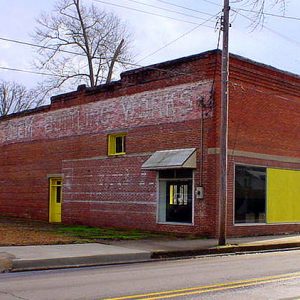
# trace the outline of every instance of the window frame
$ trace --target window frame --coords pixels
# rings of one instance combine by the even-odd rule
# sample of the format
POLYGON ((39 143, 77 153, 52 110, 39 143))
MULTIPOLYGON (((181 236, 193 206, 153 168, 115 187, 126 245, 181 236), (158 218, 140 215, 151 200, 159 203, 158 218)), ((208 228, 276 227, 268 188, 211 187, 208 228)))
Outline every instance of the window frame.
POLYGON ((114 134, 109 134, 107 138, 107 155, 109 156, 113 156, 122 155, 126 154, 126 139, 127 133, 118 133, 114 134), (117 152, 116 140, 120 137, 122 138, 123 146, 123 150, 125 150, 121 152, 117 152))
POLYGON ((233 226, 263 226, 268 224, 267 221, 267 180, 268 180, 267 176, 267 172, 268 166, 264 165, 254 164, 245 163, 237 162, 232 166, 234 167, 233 174, 233 196, 232 201, 233 199, 232 208, 232 222, 233 226), (259 168, 265 168, 266 170, 265 189, 265 222, 257 222, 241 223, 237 223, 236 220, 235 216, 236 200, 236 168, 237 166, 259 168))
POLYGON ((158 170, 156 177, 156 183, 157 187, 156 194, 156 222, 158 224, 165 225, 194 226, 195 206, 195 172, 196 171, 192 170, 192 177, 188 178, 160 178, 158 170), (169 222, 160 220, 160 182, 163 181, 167 182, 170 181, 185 181, 187 180, 191 180, 192 182, 192 210, 192 218, 191 222, 169 222))

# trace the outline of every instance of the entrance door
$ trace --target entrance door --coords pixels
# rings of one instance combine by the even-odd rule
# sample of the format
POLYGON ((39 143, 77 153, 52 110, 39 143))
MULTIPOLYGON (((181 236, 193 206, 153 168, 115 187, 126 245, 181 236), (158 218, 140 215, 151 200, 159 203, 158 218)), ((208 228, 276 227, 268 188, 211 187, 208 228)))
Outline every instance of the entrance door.
POLYGON ((50 186, 49 203, 49 222, 61 222, 61 213, 62 193, 62 178, 50 178, 50 183, 49 181, 50 186))
POLYGON ((167 201, 166 202, 166 222, 173 222, 192 223, 192 181, 167 181, 166 197, 167 201))

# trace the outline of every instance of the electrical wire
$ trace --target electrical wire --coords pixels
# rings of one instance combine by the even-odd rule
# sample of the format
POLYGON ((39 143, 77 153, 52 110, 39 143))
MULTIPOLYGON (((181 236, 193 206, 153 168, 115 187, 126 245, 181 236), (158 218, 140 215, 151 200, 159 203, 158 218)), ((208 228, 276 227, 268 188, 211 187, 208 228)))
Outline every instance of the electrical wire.
MULTIPOLYGON (((124 63, 127 65, 132 65, 130 66, 145 68, 170 73, 174 75, 185 75, 183 76, 193 75, 186 73, 163 69, 155 67, 147 66, 146 67, 139 64, 139 62, 153 55, 177 41, 195 30, 210 20, 218 16, 217 15, 221 13, 219 11, 217 14, 206 20, 200 24, 188 31, 183 34, 174 40, 173 40, 162 47, 153 52, 149 54, 145 57, 141 59, 136 63, 132 63, 128 62, 124 63)), ((53 76, 66 78, 67 76, 54 75, 52 74, 40 72, 26 70, 14 68, 10 68, 0 67, 0 69, 2 69, 21 72, 34 74, 38 75, 53 76)), ((29 46, 37 47, 52 50, 54 49, 47 47, 27 42, 11 39, 0 37, 0 40, 2 40, 29 46)), ((61 52, 65 52, 64 50, 60 50, 61 52)), ((77 55, 79 53, 73 52, 77 55)), ((70 53, 69 50, 68 53, 70 53)))
MULTIPOLYGON (((136 67, 143 67, 142 65, 138 64, 141 61, 155 54, 161 50, 176 42, 177 41, 195 30, 201 26, 202 26, 207 22, 211 20, 216 17, 220 12, 215 15, 214 15, 210 18, 205 20, 205 21, 188 31, 183 34, 174 40, 170 42, 162 47, 151 53, 145 57, 141 59, 136 63, 125 62, 124 64, 129 65, 136 67)), ((40 48, 48 50, 56 50, 56 49, 49 47, 39 45, 31 43, 13 39, 6 38, 4 37, 0 37, 0 40, 6 41, 23 45, 40 48)), ((61 49, 57 51, 64 52, 71 54, 80 55, 84 56, 85 55, 74 52, 61 49)), ((51 75, 49 74, 43 73, 45 74, 39 74, 42 75, 51 75)), ((27 74, 31 72, 26 70, 27 74)), ((167 70, 161 69, 162 71, 166 71, 167 70)), ((21 69, 20 72, 22 72, 21 69)), ((37 73, 32 73, 35 74, 37 73)))
MULTIPOLYGON (((75 55, 85 56, 83 54, 71 51, 60 49, 56 49, 51 47, 38 45, 36 44, 31 43, 13 39, 6 38, 4 37, 0 37, 0 40, 17 43, 20 44, 28 46, 36 47, 48 50, 57 51, 75 55)), ((155 54, 159 51, 167 47, 183 37, 188 34, 195 30, 200 26, 201 26, 205 25, 203 24, 207 22, 211 19, 207 19, 209 20, 206 20, 202 23, 197 25, 197 27, 193 28, 176 39, 165 45, 159 49, 158 49, 145 57, 144 57, 137 62, 139 62, 155 54)), ((11 71, 15 70, 21 72, 31 73, 41 75, 52 76, 52 74, 45 73, 25 70, 23 70, 15 68, 6 68, 6 70, 11 70, 11 71)), ((293 43, 298 43, 291 39, 265 26, 264 26, 266 29, 279 36, 293 43)), ((135 63, 126 62, 123 64, 130 65, 136 67, 145 67, 139 64, 135 63)), ((249 20, 252 21, 251 18, 248 17, 239 12, 234 10, 236 13, 249 20)), ((167 70, 163 69, 147 67, 148 68, 162 71, 167 72, 167 70)), ((166 1, 160 0, 156 0, 165 3, 169 3, 166 1)), ((181 73, 179 74, 177 72, 177 75, 186 75, 181 73)), ((169 71, 168 69, 168 72, 175 72, 173 71, 169 71)), ((218 15, 213 15, 213 17, 214 17, 218 15)), ((189 8, 181 7, 187 9, 189 8)), ((244 10, 242 11, 248 11, 246 10, 242 9, 244 10)), ((135 0, 131 0, 129 1, 133 1, 135 0)), ((58 76, 60 75, 56 75, 54 76, 58 76)), ((1 68, 4 69, 4 67, 1 68)), ((65 77, 67 76, 62 76, 65 77)))
POLYGON ((219 11, 218 13, 200 24, 199 24, 191 29, 187 31, 175 39, 166 44, 153 52, 145 56, 137 61, 137 63, 139 63, 144 60, 164 49, 172 44, 176 42, 187 35, 199 28, 199 27, 205 25, 203 24, 217 17, 220 13, 219 11))
MULTIPOLYGON (((39 48, 47 50, 54 50, 60 52, 77 55, 85 57, 87 56, 84 54, 70 51, 61 49, 55 49, 51 47, 44 46, 32 43, 26 41, 22 41, 14 39, 3 37, 0 36, 0 40, 27 46, 39 48)), ((133 63, 127 62, 121 62, 124 64, 129 65, 142 67, 142 65, 138 65, 133 63)), ((93 57, 96 59, 101 59, 101 57, 93 57)))
MULTIPOLYGON (((156 67, 147 66, 143 66, 139 64, 135 63, 126 63, 134 67, 139 67, 143 68, 148 69, 165 72, 168 73, 175 75, 189 76, 190 75, 194 77, 195 79, 195 75, 191 73, 179 72, 177 71, 164 69, 156 67)), ((65 78, 69 76, 66 75, 60 75, 41 72, 31 70, 27 70, 16 68, 12 68, 8 67, 0 66, 0 69, 4 70, 21 72, 26 73, 28 73, 38 75, 52 76, 65 78)), ((287 99, 272 93, 271 95, 284 100, 293 102, 299 104, 300 102, 298 101, 287 99)), ((32 44, 25 42, 16 41, 11 39, 5 39, 6 40, 12 42, 17 42, 23 45, 32 46, 34 46, 32 44)), ((215 64, 214 78, 213 80, 212 87, 214 86, 215 82, 215 78, 217 66, 217 64, 215 64)), ((220 31, 219 31, 217 47, 217 49, 219 48, 220 36, 220 31)), ((242 89, 243 87, 244 86, 240 85, 242 89)), ((0 37, 0 39, 4 39, 4 38, 0 37)), ((239 84, 234 84, 235 86, 239 84)))
MULTIPOLYGON (((18 40, 14 39, 4 38, 6 37, 0 37, 0 40, 19 44, 28 46, 35 47, 42 49, 66 53, 74 55, 85 56, 84 54, 79 53, 72 51, 54 48, 48 46, 44 46, 28 42, 18 40)), ((41 72, 25 70, 16 68, 0 67, 0 69, 15 71, 34 74, 39 75, 53 76, 62 77, 68 77, 66 76, 54 75, 52 74, 41 72)), ((164 48, 168 46, 179 39, 201 26, 205 26, 204 24, 207 22, 211 21, 211 19, 206 20, 205 18, 205 21, 200 24, 193 22, 191 23, 193 24, 197 24, 197 27, 187 32, 178 38, 176 40, 169 43, 162 48, 164 48)), ((123 62, 124 64, 129 65, 136 67, 145 67, 139 64, 127 62, 123 62)), ((158 70, 166 72, 170 72, 174 73, 174 71, 172 71, 163 69, 148 67, 146 68, 158 70)), ((113 4, 102 1, 99 1, 93 0, 97 2, 102 2, 108 4, 113 4)), ((138 1, 132 0, 127 0, 134 2, 139 3, 138 1)), ((161 50, 162 49, 157 49, 155 53, 161 50)), ((213 15, 207 14, 213 17, 216 15, 213 15)), ((213 28, 215 27, 208 26, 206 27, 213 28)), ((188 75, 182 73, 180 75, 188 75)), ((149 56, 154 54, 154 53, 149 55, 149 56)), ((149 6, 151 5, 146 5, 149 6)), ((166 10, 169 11, 171 10, 166 10)), ((171 11, 174 12, 176 11, 171 11)), ((201 19, 203 18, 198 18, 201 19)), ((177 74, 178 75, 178 71, 177 74)))
MULTIPOLYGON (((40 72, 33 71, 15 68, 11 68, 2 66, 0 66, 0 70, 1 69, 12 71, 16 71, 21 72, 34 74, 41 75, 51 76, 64 77, 64 78, 68 76, 60 75, 56 75, 48 73, 40 72)), ((290 99, 279 95, 275 93, 267 93, 267 92, 252 88, 246 88, 249 90, 262 93, 266 95, 274 96, 275 97, 282 100, 292 102, 298 104, 300 104, 300 101, 290 99)), ((242 84, 238 84, 231 81, 230 80, 230 84, 234 87, 238 86, 243 90, 245 90, 244 86, 242 84)), ((178 73, 181 75, 194 75, 191 73, 178 73)), ((166 71, 168 70, 162 69, 154 68, 153 69, 162 71, 166 71)), ((149 67, 144 67, 147 68, 149 67)))
MULTIPOLYGON (((142 5, 149 7, 155 8, 158 9, 169 12, 174 13, 185 16, 202 20, 206 20, 204 18, 200 17, 199 17, 192 15, 187 14, 173 10, 172 10, 158 6, 150 4, 148 4, 135 0, 125 0, 128 1, 142 5)), ((214 15, 210 14, 206 13, 208 14, 207 15, 212 16, 214 15)), ((174 5, 172 6, 176 6, 178 5, 174 5)))
MULTIPOLYGON (((156 67, 146 66, 144 66, 140 64, 128 62, 122 62, 123 64, 128 65, 133 67, 146 68, 152 70, 160 71, 168 73, 174 75, 182 75, 184 76, 191 75, 187 73, 164 69, 156 67)), ((53 75, 49 73, 45 73, 41 72, 26 70, 16 68, 0 67, 0 69, 4 69, 5 70, 21 72, 25 73, 29 73, 38 75, 53 76, 61 76, 59 75, 53 75)), ((11 39, 0 37, 0 40, 2 40, 14 43, 20 44, 26 46, 42 48, 48 49, 49 48, 44 48, 46 47, 31 43, 18 40, 11 39)), ((68 77, 67 74, 66 76, 62 76, 63 78, 68 77)), ((61 52, 66 52, 63 50, 61 50, 61 52)), ((51 49, 49 49, 49 50, 53 50, 51 49)))
POLYGON ((82 56, 86 56, 83 54, 71 51, 61 49, 51 48, 53 47, 44 46, 36 44, 30 43, 31 42, 26 42, 18 40, 6 38, 4 37, 0 37, 0 40, 6 41, 28 46, 35 47, 43 49, 50 50, 67 53, 70 54, 82 56))
MULTIPOLYGON (((297 44, 295 45, 300 46, 300 42, 298 42, 282 34, 281 33, 274 30, 264 25, 263 28, 264 28, 273 33, 273 34, 278 36, 285 40, 291 42, 289 43, 297 44)), ((235 12, 239 15, 248 20, 252 22, 254 21, 249 17, 243 14, 236 10, 232 10, 235 12)))
MULTIPOLYGON (((35 71, 31 70, 27 70, 16 68, 12 68, 8 67, 0 66, 0 69, 9 71, 13 71, 26 73, 38 75, 52 76, 56 77, 67 78, 70 76, 68 75, 60 75, 42 72, 35 71)), ((136 67, 138 67, 136 66, 150 70, 165 72, 170 74, 175 75, 185 76, 194 75, 191 73, 187 73, 164 69, 155 67, 147 66, 143 66, 131 63, 129 64, 136 67)))
POLYGON ((231 8, 234 10, 236 10, 248 12, 258 14, 260 14, 273 17, 281 18, 285 19, 294 20, 300 21, 300 17, 290 16, 281 15, 270 13, 265 12, 261 12, 253 10, 234 7, 231 8))
POLYGON ((206 15, 211 16, 212 16, 212 14, 202 11, 194 9, 179 5, 166 1, 162 0, 157 0, 155 1, 159 2, 172 6, 187 10, 195 12, 206 15))
POLYGON ((219 6, 223 7, 223 5, 215 3, 215 2, 208 0, 200 0, 206 2, 213 5, 217 6, 221 7, 219 6))
POLYGON ((58 77, 65 78, 69 77, 66 75, 60 75, 47 73, 35 71, 20 69, 16 68, 12 68, 1 66, 0 65, 0 69, 11 71, 12 71, 27 73, 39 75, 52 76, 58 77))
MULTIPOLYGON (((171 73, 174 75, 190 75, 188 74, 183 72, 179 72, 155 67, 148 66, 144 66, 140 64, 128 62, 122 62, 123 64, 128 65, 134 67, 145 68, 153 70, 161 71, 171 73)), ((52 50, 54 49, 27 42, 18 40, 1 37, 0 36, 0 40, 8 41, 8 42, 20 44, 26 46, 42 48, 52 50)), ((19 69, 15 68, 11 68, 1 67, 1 68, 6 70, 23 72, 41 75, 52 76, 52 74, 26 70, 19 69)), ((65 52, 64 50, 60 50, 61 52, 65 52)), ((71 53, 68 50, 67 53, 71 53)), ((74 52, 75 53, 79 55, 78 53, 74 52)), ((56 75, 54 76, 58 76, 60 75, 56 75)))
MULTIPOLYGON (((108 2, 100 0, 92 0, 92 1, 109 5, 113 6, 127 9, 138 12, 146 14, 152 15, 169 19, 177 21, 191 24, 195 25, 199 25, 199 23, 194 22, 181 19, 179 19, 172 17, 159 14, 147 11, 134 8, 122 5, 116 4, 115 4, 108 2)), ((200 25, 210 28, 214 28, 214 27, 207 25, 200 25)))
MULTIPOLYGON (((238 10, 252 13, 265 15, 268 16, 280 18, 294 20, 300 21, 300 17, 292 16, 281 15, 267 12, 253 10, 251 9, 245 9, 233 6, 232 5, 231 9, 236 10, 238 10)), ((218 4, 209 0, 200 0, 216 6, 223 7, 223 5, 222 4, 218 4)), ((155 0, 161 2, 163 2, 160 0, 155 0)), ((185 7, 181 7, 186 9, 188 9, 185 7)))

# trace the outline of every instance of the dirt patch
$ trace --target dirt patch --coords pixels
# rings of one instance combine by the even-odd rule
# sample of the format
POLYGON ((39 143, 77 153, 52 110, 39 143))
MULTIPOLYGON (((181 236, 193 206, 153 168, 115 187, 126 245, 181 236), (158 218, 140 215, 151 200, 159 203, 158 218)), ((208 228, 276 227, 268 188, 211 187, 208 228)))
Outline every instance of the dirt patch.
POLYGON ((11 218, 6 218, 0 217, 0 246, 25 245, 35 245, 58 244, 62 244, 79 242, 78 238, 68 236, 55 232, 55 226, 46 223, 33 221, 28 221, 19 219, 11 218))
POLYGON ((11 218, 0 216, 0 246, 27 245, 45 245, 56 244, 79 243, 97 242, 104 243, 108 243, 108 241, 137 240, 164 240, 189 239, 194 238, 190 236, 179 237, 172 234, 162 233, 156 233, 138 230, 111 228, 104 228, 80 225, 74 225, 52 224, 45 222, 16 218, 11 218))

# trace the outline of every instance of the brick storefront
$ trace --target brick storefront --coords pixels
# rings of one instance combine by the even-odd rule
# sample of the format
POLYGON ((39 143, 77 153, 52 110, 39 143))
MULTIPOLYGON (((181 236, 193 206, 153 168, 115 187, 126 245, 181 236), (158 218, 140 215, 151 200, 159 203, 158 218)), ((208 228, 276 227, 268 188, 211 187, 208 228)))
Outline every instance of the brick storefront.
MULTIPOLYGON (((219 147, 220 87, 220 54, 216 50, 123 73, 120 81, 90 89, 80 86, 77 91, 53 97, 50 105, 33 110, 0 118, 0 145, 1 149, 0 170, 0 214, 44 220, 49 220, 49 178, 62 178, 61 218, 63 223, 72 223, 188 233, 193 233, 204 236, 216 236, 218 224, 218 169, 219 147), (189 180, 180 178, 169 180, 162 179, 162 171, 141 167, 156 151, 195 148, 196 165, 191 171, 189 180), (191 222, 168 222, 159 218, 165 206, 175 205, 177 200, 184 206, 185 201, 191 201, 191 222), (126 134, 126 153, 122 155, 108 155, 108 136, 119 133, 126 134), (192 199, 184 199, 184 192, 172 194, 174 188, 188 189, 192 199), (198 199, 195 195, 196 187, 204 187, 204 199, 198 199), (161 188, 166 189, 165 202, 160 202, 161 188), (188 184, 192 181, 192 190, 188 184)), ((228 234, 234 236, 291 232, 300 231, 300 222, 278 222, 274 224, 259 221, 237 224, 235 220, 235 166, 240 165, 300 171, 300 77, 236 56, 232 54, 230 62, 229 146, 228 207, 228 234)), ((254 218, 251 210, 247 212, 247 219, 254 218)), ((260 218, 268 218, 261 213, 260 218)))

